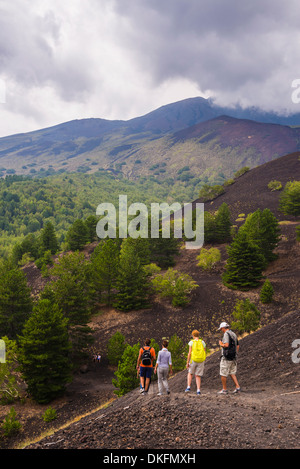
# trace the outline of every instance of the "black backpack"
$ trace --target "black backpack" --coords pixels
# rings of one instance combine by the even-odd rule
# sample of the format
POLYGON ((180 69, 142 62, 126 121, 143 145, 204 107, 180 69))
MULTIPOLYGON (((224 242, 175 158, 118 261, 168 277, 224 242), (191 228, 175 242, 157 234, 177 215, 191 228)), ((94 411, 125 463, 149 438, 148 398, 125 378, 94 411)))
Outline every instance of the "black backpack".
POLYGON ((226 360, 232 361, 236 359, 236 345, 235 341, 232 337, 230 333, 228 331, 229 340, 229 344, 227 348, 223 348, 223 355, 226 360))
POLYGON ((143 351, 141 358, 141 363, 146 366, 148 366, 152 364, 151 347, 147 350, 146 351, 144 347, 142 347, 143 351))

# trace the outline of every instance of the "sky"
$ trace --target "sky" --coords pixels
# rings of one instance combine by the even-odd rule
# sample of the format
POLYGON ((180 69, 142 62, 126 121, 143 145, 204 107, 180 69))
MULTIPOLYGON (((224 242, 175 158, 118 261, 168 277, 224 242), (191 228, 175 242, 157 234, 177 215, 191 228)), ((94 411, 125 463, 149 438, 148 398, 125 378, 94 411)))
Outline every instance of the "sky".
POLYGON ((237 0, 0 0, 0 137, 47 127, 71 120, 94 117, 125 120, 143 115, 161 106, 195 96, 209 97, 220 105, 256 106, 282 113, 300 113, 300 104, 293 99, 293 83, 300 78, 300 11, 298 0, 253 0, 249 2, 237 0))

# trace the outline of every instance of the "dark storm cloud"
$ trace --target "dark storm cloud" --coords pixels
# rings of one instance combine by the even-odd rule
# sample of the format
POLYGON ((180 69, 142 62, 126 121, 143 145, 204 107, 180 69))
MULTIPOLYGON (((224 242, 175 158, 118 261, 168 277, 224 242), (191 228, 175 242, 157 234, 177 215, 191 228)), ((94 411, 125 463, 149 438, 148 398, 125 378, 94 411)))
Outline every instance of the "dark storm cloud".
POLYGON ((278 83, 282 75, 282 85, 287 91, 281 90, 282 96, 290 97, 290 82, 297 72, 297 66, 299 62, 298 41, 300 10, 297 2, 292 0, 284 2, 275 0, 262 0, 249 2, 232 0, 176 0, 150 1, 144 0, 134 1, 114 0, 115 11, 128 20, 120 33, 124 42, 136 53, 138 60, 145 68, 156 84, 175 76, 184 77, 197 82, 201 91, 210 90, 218 95, 225 94, 233 100, 241 98, 246 86, 254 93, 254 87, 260 88, 258 95, 261 102, 262 87, 267 87, 266 100, 271 99, 270 87, 274 86, 274 94, 278 97, 278 83))
POLYGON ((0 0, 0 84, 5 85, 6 95, 5 105, 0 103, 1 135, 55 124, 62 121, 91 116, 112 119, 126 119, 139 116, 165 104, 198 95, 211 96, 221 105, 240 104, 244 106, 257 105, 263 108, 299 112, 291 98, 293 80, 299 78, 298 67, 300 60, 300 9, 296 0, 253 0, 248 2, 241 0, 84 0, 0 0))
POLYGON ((49 10, 40 14, 33 8, 39 3, 34 1, 30 8, 23 0, 14 0, 14 2, 6 2, 4 6, 0 4, 0 72, 5 73, 6 80, 16 80, 19 86, 25 86, 29 89, 33 87, 52 86, 65 100, 79 98, 83 91, 92 86, 89 74, 86 70, 77 65, 85 59, 71 54, 63 57, 56 54, 61 38, 61 26, 53 11, 49 10))

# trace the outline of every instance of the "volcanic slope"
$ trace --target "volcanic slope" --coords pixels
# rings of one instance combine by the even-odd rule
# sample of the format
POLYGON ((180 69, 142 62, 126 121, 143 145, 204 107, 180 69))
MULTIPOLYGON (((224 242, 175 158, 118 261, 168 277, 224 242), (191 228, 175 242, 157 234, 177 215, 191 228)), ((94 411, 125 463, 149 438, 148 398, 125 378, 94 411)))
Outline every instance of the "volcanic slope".
POLYGON ((106 409, 100 410, 34 444, 27 446, 27 449, 178 449, 269 449, 299 449, 300 409, 300 385, 299 376, 300 364, 296 363, 300 350, 293 349, 292 342, 300 336, 299 315, 300 309, 286 315, 275 322, 240 340, 240 351, 238 357, 238 375, 241 391, 238 395, 232 394, 233 386, 229 385, 230 394, 221 396, 216 393, 220 388, 218 372, 219 368, 219 353, 217 352, 207 358, 205 366, 205 373, 202 379, 202 394, 197 397, 194 382, 189 393, 185 393, 187 371, 182 371, 169 380, 170 395, 157 396, 157 384, 152 384, 148 396, 140 395, 138 388, 111 403, 106 409), (141 431, 146 428, 149 432, 141 431))
MULTIPOLYGON (((27 447, 47 449, 55 448, 146 449, 249 448, 299 448, 300 410, 299 348, 300 334, 299 294, 300 290, 300 243, 296 241, 295 229, 300 219, 286 217, 278 211, 279 191, 270 192, 266 184, 275 177, 284 185, 288 180, 299 179, 299 153, 283 157, 246 173, 229 186, 224 194, 213 201, 213 210, 225 202, 234 207, 233 220, 240 210, 246 213, 252 212, 258 208, 270 208, 284 223, 280 224, 282 236, 277 249, 278 259, 271 263, 264 273, 274 286, 275 294, 271 304, 263 305, 259 300, 260 288, 244 292, 226 289, 222 284, 221 277, 226 260, 226 245, 218 245, 222 255, 222 260, 215 270, 209 274, 198 269, 196 257, 199 252, 182 249, 176 261, 176 269, 190 274, 200 287, 191 293, 191 303, 183 308, 174 308, 166 301, 154 299, 150 309, 127 313, 108 311, 94 319, 95 338, 101 350, 105 350, 107 341, 118 329, 131 345, 145 339, 145 334, 160 343, 162 337, 176 334, 187 343, 194 328, 199 329, 211 352, 207 359, 201 389, 202 395, 197 397, 194 381, 190 393, 185 393, 187 372, 183 371, 169 379, 171 393, 167 396, 157 396, 157 383, 152 383, 148 396, 141 396, 138 389, 116 399, 104 409, 95 412, 77 422, 27 447), (221 388, 219 369, 218 325, 223 319, 231 323, 233 307, 237 299, 249 298, 261 310, 261 328, 255 332, 240 338, 240 351, 238 357, 238 377, 242 390, 238 395, 232 394, 233 384, 229 381, 229 395, 223 396, 216 394, 221 388), (146 439, 141 428, 152 428, 146 439)), ((86 401, 95 402, 95 396, 99 399, 101 383, 85 385, 94 373, 88 373, 75 379, 68 390, 73 399, 85 396, 86 401)))
MULTIPOLYGON (((296 221, 293 216, 284 215, 279 209, 279 197, 282 191, 272 191, 268 188, 268 184, 272 181, 276 180, 281 182, 283 189, 287 182, 296 180, 300 181, 300 152, 294 152, 258 166, 245 173, 235 180, 233 184, 226 187, 223 194, 205 204, 205 210, 214 211, 218 209, 223 202, 227 203, 230 208, 232 216, 232 221, 235 221, 241 213, 248 214, 253 212, 258 209, 269 208, 274 214, 278 220, 287 220, 296 221)), ((193 203, 203 202, 203 199, 197 199, 193 203)))

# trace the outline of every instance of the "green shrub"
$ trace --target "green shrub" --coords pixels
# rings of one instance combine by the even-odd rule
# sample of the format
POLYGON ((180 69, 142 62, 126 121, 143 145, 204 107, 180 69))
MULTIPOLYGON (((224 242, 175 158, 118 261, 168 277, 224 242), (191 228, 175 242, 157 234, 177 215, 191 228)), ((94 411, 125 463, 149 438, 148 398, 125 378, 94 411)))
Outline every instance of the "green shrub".
POLYGON ((21 423, 16 419, 16 412, 14 408, 15 407, 12 407, 9 412, 7 416, 5 418, 3 422, 2 427, 4 434, 4 436, 9 437, 10 437, 16 434, 20 431, 21 427, 21 423))
POLYGON ((268 187, 271 191, 281 190, 282 189, 282 185, 280 181, 274 180, 273 180, 269 182, 268 187))
POLYGON ((170 267, 164 274, 158 274, 152 279, 152 283, 157 293, 163 298, 167 298, 171 299, 173 306, 184 306, 189 302, 188 297, 192 290, 198 287, 196 283, 188 274, 184 274, 177 271, 170 267))
POLYGON ((184 345, 181 339, 175 334, 170 338, 169 342, 168 349, 171 354, 172 362, 172 366, 173 372, 176 372, 181 371, 185 369, 186 362, 188 350, 188 345, 184 345))
POLYGON ((245 332, 249 333, 258 329, 260 322, 260 312, 253 303, 251 303, 249 299, 243 300, 238 300, 233 311, 232 315, 235 320, 231 324, 232 328, 236 330, 241 333, 245 332))
POLYGON ((199 261, 197 265, 203 269, 204 270, 211 270, 221 259, 221 254, 218 248, 211 248, 209 249, 201 248, 199 256, 197 256, 197 260, 199 261))
POLYGON ((199 198, 203 199, 204 202, 211 200, 215 198, 225 192, 224 189, 225 188, 221 185, 215 185, 213 186, 206 184, 200 189, 199 196, 199 198))
POLYGON ((127 344, 124 336, 118 331, 108 340, 107 350, 108 358, 110 365, 116 366, 119 362, 120 361, 125 350, 127 346, 127 344))
POLYGON ((273 297, 274 291, 273 287, 271 283, 267 278, 265 282, 266 283, 264 283, 260 293, 260 301, 265 304, 267 303, 271 303, 273 297))
POLYGON ((45 422, 50 422, 56 419, 57 418, 57 414, 56 410, 50 407, 44 412, 44 413, 42 417, 45 422))
POLYGON ((234 174, 234 177, 237 178, 249 171, 250 169, 250 168, 246 166, 244 167, 243 167, 234 174))

